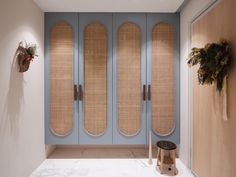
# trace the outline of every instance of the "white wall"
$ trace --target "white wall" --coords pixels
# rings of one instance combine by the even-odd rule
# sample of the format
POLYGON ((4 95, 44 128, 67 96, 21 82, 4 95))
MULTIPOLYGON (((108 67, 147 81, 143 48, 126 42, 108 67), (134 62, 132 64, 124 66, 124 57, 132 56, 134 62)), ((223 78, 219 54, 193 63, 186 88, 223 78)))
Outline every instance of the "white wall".
POLYGON ((189 96, 190 92, 189 87, 189 69, 186 63, 189 51, 189 32, 190 34, 189 27, 190 23, 194 17, 206 7, 210 2, 215 0, 190 0, 187 4, 182 10, 180 15, 181 21, 181 112, 180 110, 181 118, 181 132, 180 159, 188 166, 190 166, 190 151, 189 146, 190 142, 189 137, 191 129, 190 128, 189 124, 190 118, 189 113, 190 115, 189 108, 190 110, 189 100, 189 96))
POLYGON ((44 19, 43 12, 36 6, 32 0, 1 0, 0 11, 0 177, 26 177, 45 159, 44 130, 44 56, 43 52, 44 44, 44 19), (25 41, 37 44, 39 57, 32 62, 29 71, 23 74, 18 72, 14 59, 14 55, 20 41, 25 41))

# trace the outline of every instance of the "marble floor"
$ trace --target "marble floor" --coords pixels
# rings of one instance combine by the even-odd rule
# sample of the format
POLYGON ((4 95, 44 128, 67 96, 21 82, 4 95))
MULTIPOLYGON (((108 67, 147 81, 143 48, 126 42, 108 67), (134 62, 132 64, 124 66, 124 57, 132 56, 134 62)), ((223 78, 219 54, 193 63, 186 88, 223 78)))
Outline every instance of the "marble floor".
MULTIPOLYGON (((153 164, 149 165, 146 157, 147 152, 139 149, 126 150, 122 149, 117 150, 101 149, 82 149, 78 150, 72 149, 60 149, 53 152, 49 158, 44 161, 29 177, 164 177, 169 175, 161 175, 158 168, 156 168, 156 159, 153 159, 153 164)), ((177 160, 177 165, 178 173, 175 177, 194 177, 191 173, 178 158, 177 160)), ((168 174, 171 176, 171 173, 168 174)))

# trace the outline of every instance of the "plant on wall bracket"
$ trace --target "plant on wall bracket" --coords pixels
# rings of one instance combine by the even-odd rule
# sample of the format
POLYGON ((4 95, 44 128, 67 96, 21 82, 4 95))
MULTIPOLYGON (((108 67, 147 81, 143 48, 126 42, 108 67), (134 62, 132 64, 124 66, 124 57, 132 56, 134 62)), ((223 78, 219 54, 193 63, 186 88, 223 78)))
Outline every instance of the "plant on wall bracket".
POLYGON ((216 83, 217 90, 220 94, 223 89, 225 94, 224 104, 225 112, 224 119, 227 119, 226 107, 227 101, 226 91, 227 89, 227 80, 229 73, 230 67, 232 63, 232 59, 231 50, 230 44, 225 40, 220 40, 220 42, 218 43, 210 43, 206 44, 204 48, 192 48, 192 49, 188 57, 188 65, 191 67, 195 65, 199 64, 199 68, 197 72, 199 84, 203 85, 207 85, 211 84, 216 83))
POLYGON ((24 72, 28 70, 31 62, 36 57, 34 56, 39 56, 37 55, 36 54, 36 46, 35 44, 31 44, 25 43, 25 47, 23 44, 23 42, 20 42, 18 49, 17 48, 18 53, 17 57, 19 68, 19 72, 24 72))

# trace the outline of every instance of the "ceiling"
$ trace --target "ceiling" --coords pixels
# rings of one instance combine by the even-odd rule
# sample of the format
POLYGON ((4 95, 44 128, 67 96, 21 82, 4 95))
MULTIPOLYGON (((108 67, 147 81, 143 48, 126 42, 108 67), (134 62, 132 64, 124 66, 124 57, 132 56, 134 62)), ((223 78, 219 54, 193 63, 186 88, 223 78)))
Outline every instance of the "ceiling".
POLYGON ((48 12, 157 12, 155 13, 162 12, 170 13, 172 12, 176 12, 180 7, 186 0, 34 0, 35 2, 43 11, 48 12))

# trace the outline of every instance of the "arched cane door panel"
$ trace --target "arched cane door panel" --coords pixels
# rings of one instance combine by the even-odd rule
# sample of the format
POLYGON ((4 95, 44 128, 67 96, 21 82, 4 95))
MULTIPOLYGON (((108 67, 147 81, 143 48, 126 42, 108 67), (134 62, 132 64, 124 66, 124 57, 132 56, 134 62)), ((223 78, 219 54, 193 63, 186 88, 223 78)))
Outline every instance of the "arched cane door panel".
POLYGON ((71 132, 73 127, 73 113, 74 111, 73 98, 73 47, 74 49, 73 42, 73 30, 71 26, 66 22, 59 22, 53 26, 51 30, 50 43, 50 126, 53 133, 60 136, 65 136, 71 132))
POLYGON ((108 48, 107 30, 101 23, 95 22, 96 23, 91 23, 87 25, 84 31, 84 127, 87 132, 92 135, 95 136, 101 135, 107 128, 107 92, 108 94, 107 87, 107 70, 108 48))
POLYGON ((152 94, 152 130, 159 135, 166 135, 171 133, 175 126, 175 115, 176 117, 175 110, 175 78, 176 74, 175 69, 176 64, 175 59, 176 59, 175 52, 176 51, 175 44, 175 30, 173 26, 169 24, 165 23, 159 23, 153 27, 152 34, 152 94))
POLYGON ((117 81, 118 113, 118 123, 119 129, 123 134, 128 136, 132 135, 137 134, 140 129, 141 125, 141 101, 140 97, 141 93, 141 32, 139 27, 136 23, 127 22, 119 26, 117 40, 118 38, 117 51, 117 81))

